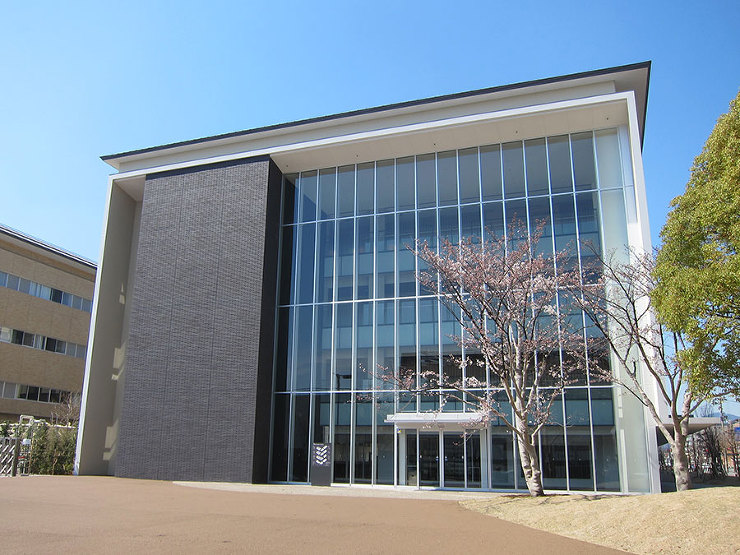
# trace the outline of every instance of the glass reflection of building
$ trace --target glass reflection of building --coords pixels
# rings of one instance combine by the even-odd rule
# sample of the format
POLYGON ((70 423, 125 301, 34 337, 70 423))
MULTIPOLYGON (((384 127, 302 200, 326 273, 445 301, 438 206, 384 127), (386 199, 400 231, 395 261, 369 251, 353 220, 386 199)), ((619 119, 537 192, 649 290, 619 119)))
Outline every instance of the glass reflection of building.
MULTIPOLYGON (((507 224, 518 218, 532 230, 542 221, 545 230, 539 245, 543 252, 568 251, 567 264, 574 266, 628 244, 627 226, 636 221, 634 193, 625 126, 496 144, 286 174, 283 180, 281 253, 270 473, 271 481, 308 482, 311 442, 333 444, 333 482, 342 483, 512 489, 525 487, 511 433, 497 421, 467 430, 465 414, 474 409, 458 401, 448 401, 443 390, 437 395, 416 397, 397 389, 379 374, 401 368, 459 374, 452 356, 476 357, 476 352, 464 352, 450 337, 460 334, 458 320, 414 279, 420 263, 408 248, 417 238, 437 247, 441 236, 455 243, 464 237, 506 233, 507 224)), ((550 424, 538 436, 545 489, 621 491, 628 477, 632 491, 648 490, 646 479, 631 472, 618 455, 628 449, 644 453, 644 446, 625 446, 619 432, 612 386, 599 381, 587 371, 554 405, 550 424)), ((485 382, 486 368, 466 368, 485 382)), ((568 316, 585 325, 582 313, 568 316)))

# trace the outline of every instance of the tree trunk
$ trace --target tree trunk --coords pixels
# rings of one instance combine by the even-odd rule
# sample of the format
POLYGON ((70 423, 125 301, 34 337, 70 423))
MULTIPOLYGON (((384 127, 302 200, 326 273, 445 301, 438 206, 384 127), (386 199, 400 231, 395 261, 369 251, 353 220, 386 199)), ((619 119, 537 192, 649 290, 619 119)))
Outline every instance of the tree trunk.
POLYGON ((535 448, 531 441, 530 433, 526 421, 515 417, 517 429, 518 442, 521 465, 529 492, 532 497, 544 496, 541 473, 538 456, 535 448))
POLYGON ((686 452, 686 439, 681 433, 676 433, 671 448, 673 463, 673 469, 677 491, 685 491, 691 489, 691 482, 688 459, 686 452))

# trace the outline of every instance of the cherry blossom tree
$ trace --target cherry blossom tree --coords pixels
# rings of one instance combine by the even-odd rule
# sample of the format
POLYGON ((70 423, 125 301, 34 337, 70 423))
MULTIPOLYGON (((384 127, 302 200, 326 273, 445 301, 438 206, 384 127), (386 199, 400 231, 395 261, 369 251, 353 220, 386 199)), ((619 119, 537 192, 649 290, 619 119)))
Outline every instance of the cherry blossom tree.
POLYGON ((689 432, 689 419, 701 404, 728 395, 733 389, 721 380, 716 380, 708 387, 694 388, 691 365, 681 356, 691 344, 684 334, 669 330, 656 315, 650 299, 658 284, 655 269, 655 254, 630 251, 626 256, 631 260, 620 260, 619 253, 613 253, 608 259, 599 261, 591 273, 598 276, 593 282, 582 286, 574 283, 571 292, 573 303, 584 312, 591 325, 595 327, 619 362, 619 367, 612 377, 612 381, 621 385, 635 395, 647 409, 658 428, 670 446, 677 491, 690 489, 691 483, 686 445, 689 432), (661 404, 667 406, 668 423, 662 417, 661 404), (649 389, 649 384, 655 384, 658 393, 653 394, 649 389))
POLYGON ((481 421, 486 422, 495 418, 513 433, 517 441, 520 463, 531 496, 544 496, 541 470, 536 447, 538 432, 551 421, 550 412, 555 400, 561 397, 564 386, 585 375, 588 354, 583 326, 567 316, 571 313, 572 295, 563 293, 581 282, 581 276, 565 252, 552 254, 552 249, 537 247, 542 238, 542 224, 531 235, 523 224, 515 223, 508 230, 507 238, 466 238, 459 244, 441 238, 439 250, 419 241, 412 250, 425 269, 416 276, 420 284, 435 294, 461 325, 462 335, 451 338, 468 353, 475 352, 475 356, 459 357, 455 360, 457 371, 449 372, 403 370, 388 375, 399 387, 414 393, 442 395, 473 407, 481 421))

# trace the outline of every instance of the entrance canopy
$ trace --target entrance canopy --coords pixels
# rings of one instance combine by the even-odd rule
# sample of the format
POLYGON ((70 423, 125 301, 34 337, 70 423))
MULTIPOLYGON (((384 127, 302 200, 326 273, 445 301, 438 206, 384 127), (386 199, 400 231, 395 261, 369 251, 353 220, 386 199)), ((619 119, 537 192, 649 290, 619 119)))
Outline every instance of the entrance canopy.
POLYGON ((445 412, 439 413, 435 412, 415 413, 395 413, 387 416, 386 422, 394 424, 401 429, 453 430, 479 429, 487 427, 483 421, 480 414, 476 413, 452 412, 445 412))

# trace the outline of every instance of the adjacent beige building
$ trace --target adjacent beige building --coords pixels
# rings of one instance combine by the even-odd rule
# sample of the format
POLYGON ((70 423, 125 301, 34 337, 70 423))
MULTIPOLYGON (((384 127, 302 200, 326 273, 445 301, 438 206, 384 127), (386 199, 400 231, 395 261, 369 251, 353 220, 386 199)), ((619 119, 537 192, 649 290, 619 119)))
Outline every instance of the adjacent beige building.
POLYGON ((93 262, 0 225, 0 421, 16 421, 21 414, 47 418, 60 411, 58 403, 63 402, 72 394, 79 394, 82 389, 96 267, 93 262))

